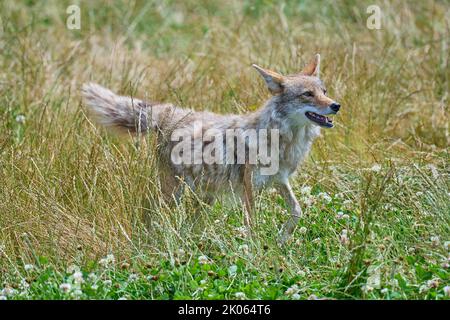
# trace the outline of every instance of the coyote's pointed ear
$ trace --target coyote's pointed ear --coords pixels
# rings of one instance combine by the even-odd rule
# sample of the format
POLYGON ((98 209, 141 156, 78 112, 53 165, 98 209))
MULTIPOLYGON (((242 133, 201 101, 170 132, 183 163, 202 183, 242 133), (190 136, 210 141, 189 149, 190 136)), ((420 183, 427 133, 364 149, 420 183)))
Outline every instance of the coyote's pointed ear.
POLYGON ((320 73, 320 54, 316 54, 312 60, 307 64, 301 72, 301 74, 310 76, 314 76, 319 77, 320 73))
POLYGON ((272 94, 278 94, 282 92, 284 88, 283 86, 284 78, 282 75, 270 70, 265 69, 255 64, 251 65, 260 73, 266 82, 267 85, 269 90, 272 94))

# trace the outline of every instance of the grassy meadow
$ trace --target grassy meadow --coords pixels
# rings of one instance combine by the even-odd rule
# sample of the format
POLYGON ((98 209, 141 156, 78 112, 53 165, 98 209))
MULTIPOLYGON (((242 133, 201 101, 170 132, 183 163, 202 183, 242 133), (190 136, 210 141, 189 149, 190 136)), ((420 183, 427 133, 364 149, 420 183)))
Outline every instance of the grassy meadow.
POLYGON ((59 1, 0 1, 0 299, 411 299, 449 299, 450 227, 449 106, 450 70, 449 64, 450 8, 447 1, 249 1, 59 1), (296 73, 316 53, 322 54, 321 74, 330 95, 342 104, 341 111, 334 119, 335 129, 324 130, 292 183, 304 213, 290 242, 284 247, 277 246, 277 233, 288 215, 283 199, 270 189, 257 198, 257 225, 251 238, 243 226, 243 208, 237 199, 198 206, 196 195, 187 192, 178 206, 163 200, 152 148, 155 144, 150 135, 144 142, 109 134, 89 121, 79 93, 82 84, 91 80, 122 94, 222 113, 243 113, 255 110, 270 96, 264 83, 251 66, 252 62, 284 73, 296 73), (81 9, 81 30, 68 30, 66 8, 75 2, 81 9), (382 11, 381 30, 367 29, 368 5, 377 4, 382 11))

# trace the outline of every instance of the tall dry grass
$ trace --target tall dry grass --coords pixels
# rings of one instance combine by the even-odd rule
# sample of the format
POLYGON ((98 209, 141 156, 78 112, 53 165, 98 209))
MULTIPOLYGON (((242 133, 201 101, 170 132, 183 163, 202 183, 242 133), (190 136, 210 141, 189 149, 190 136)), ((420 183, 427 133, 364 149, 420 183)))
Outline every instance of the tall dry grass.
POLYGON ((152 151, 154 140, 142 145, 130 138, 123 141, 102 131, 86 117, 79 91, 83 83, 93 80, 118 92, 156 101, 169 101, 200 110, 241 113, 257 109, 269 94, 250 65, 256 63, 286 73, 296 72, 316 51, 322 54, 322 74, 330 95, 342 104, 334 130, 325 130, 293 184, 298 195, 302 186, 308 185, 347 201, 356 221, 346 226, 352 235, 352 245, 342 248, 338 238, 343 227, 331 221, 337 208, 321 205, 305 208, 306 218, 300 223, 311 231, 306 237, 297 232, 287 249, 275 246, 277 227, 286 218, 281 200, 270 192, 264 193, 259 201, 257 237, 249 241, 256 252, 250 262, 267 274, 275 264, 293 272, 307 269, 312 278, 333 279, 333 268, 345 267, 344 288, 356 283, 365 260, 380 262, 386 274, 397 268, 409 274, 403 258, 413 250, 429 252, 434 260, 446 254, 441 248, 433 248, 429 242, 431 235, 449 241, 448 97, 449 81, 449 8, 445 1, 398 2, 378 1, 383 13, 382 30, 369 30, 366 26, 366 8, 372 1, 339 1, 327 4, 316 1, 241 1, 82 2, 81 30, 68 30, 65 25, 67 1, 3 1, 0 5, 0 153, 0 242, 3 254, 0 265, 5 271, 19 261, 30 261, 43 254, 59 265, 74 260, 86 262, 112 252, 123 258, 145 256, 157 259, 170 256, 181 246, 189 251, 237 251, 243 237, 236 233, 242 221, 239 205, 219 204, 194 211, 196 195, 188 195, 179 207, 164 203, 159 195, 160 183, 152 151), (381 164, 381 171, 369 169, 376 164, 381 164), (260 249, 269 244, 268 252, 260 249))

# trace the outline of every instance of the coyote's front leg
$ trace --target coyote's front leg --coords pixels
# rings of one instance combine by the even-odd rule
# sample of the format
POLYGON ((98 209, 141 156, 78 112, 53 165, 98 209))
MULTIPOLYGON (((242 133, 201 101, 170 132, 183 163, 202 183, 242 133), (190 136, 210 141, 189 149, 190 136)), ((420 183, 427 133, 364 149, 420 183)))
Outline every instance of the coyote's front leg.
POLYGON ((300 206, 293 192, 289 182, 284 183, 279 185, 279 191, 286 201, 289 207, 290 211, 290 216, 281 229, 279 241, 282 246, 287 240, 288 240, 295 228, 299 220, 302 215, 302 211, 300 206))
POLYGON ((243 181, 244 190, 243 191, 243 200, 245 205, 244 216, 244 221, 249 233, 251 234, 253 221, 252 216, 254 213, 254 199, 253 194, 252 175, 250 165, 246 164, 244 168, 243 181))

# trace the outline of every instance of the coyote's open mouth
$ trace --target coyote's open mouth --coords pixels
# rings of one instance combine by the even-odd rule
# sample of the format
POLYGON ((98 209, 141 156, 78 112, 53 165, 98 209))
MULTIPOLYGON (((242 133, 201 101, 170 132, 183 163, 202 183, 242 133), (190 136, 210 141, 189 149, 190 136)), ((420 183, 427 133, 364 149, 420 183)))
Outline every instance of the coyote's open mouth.
POLYGON ((305 113, 308 119, 319 125, 324 127, 329 128, 333 127, 332 119, 328 118, 328 117, 317 114, 318 113, 310 112, 309 111, 305 113))

